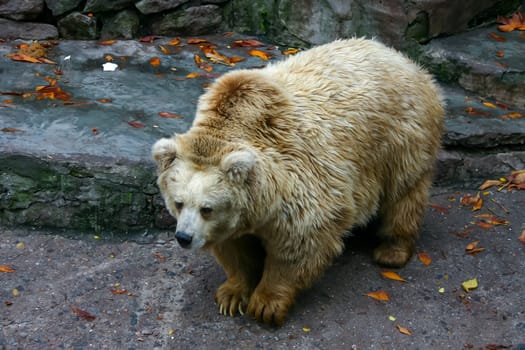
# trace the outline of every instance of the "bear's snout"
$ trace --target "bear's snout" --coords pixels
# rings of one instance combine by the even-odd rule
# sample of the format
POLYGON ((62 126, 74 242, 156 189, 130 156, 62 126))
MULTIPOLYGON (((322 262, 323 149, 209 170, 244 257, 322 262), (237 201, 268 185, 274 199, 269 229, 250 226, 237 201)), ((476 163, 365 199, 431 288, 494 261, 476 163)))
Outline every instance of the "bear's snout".
POLYGON ((192 242, 192 235, 189 234, 183 231, 177 231, 175 235, 175 237, 182 248, 189 248, 192 242))

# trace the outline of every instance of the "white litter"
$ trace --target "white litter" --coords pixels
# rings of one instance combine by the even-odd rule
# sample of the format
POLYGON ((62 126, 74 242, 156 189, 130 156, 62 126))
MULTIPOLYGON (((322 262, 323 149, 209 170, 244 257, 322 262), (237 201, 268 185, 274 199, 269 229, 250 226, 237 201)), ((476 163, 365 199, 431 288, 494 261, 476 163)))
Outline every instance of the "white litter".
POLYGON ((115 71, 118 67, 118 65, 114 63, 110 62, 107 62, 102 65, 103 69, 103 71, 115 71))

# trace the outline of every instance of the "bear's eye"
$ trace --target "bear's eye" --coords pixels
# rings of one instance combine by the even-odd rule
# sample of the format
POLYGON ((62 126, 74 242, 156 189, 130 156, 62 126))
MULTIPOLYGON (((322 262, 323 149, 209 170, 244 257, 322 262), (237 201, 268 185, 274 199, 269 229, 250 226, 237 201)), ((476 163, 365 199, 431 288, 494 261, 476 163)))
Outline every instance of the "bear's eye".
POLYGON ((209 217, 212 214, 213 210, 212 208, 208 207, 203 207, 201 208, 200 209, 200 214, 205 218, 209 217))
POLYGON ((175 202, 175 205, 176 209, 180 211, 180 209, 181 211, 183 207, 183 203, 181 202, 175 202))

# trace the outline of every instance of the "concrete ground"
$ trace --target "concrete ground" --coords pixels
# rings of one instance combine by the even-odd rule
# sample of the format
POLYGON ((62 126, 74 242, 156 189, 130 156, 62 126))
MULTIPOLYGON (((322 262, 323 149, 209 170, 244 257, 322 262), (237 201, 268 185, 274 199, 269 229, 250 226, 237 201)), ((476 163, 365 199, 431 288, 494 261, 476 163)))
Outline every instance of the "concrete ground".
POLYGON ((525 244, 517 240, 524 228, 525 191, 501 192, 491 188, 481 195, 485 204, 481 210, 473 212, 471 208, 461 206, 460 197, 476 192, 435 188, 416 251, 430 254, 431 262, 427 267, 415 256, 406 267, 396 271, 408 282, 385 279, 380 275, 383 270, 371 261, 371 245, 364 235, 349 238, 346 250, 315 286, 301 294, 285 325, 278 329, 266 327, 246 317, 226 317, 219 314, 213 299, 214 291, 225 278, 221 269, 207 253, 193 253, 180 249, 169 232, 145 233, 122 237, 74 232, 44 232, 36 230, 3 228, 0 234, 0 264, 16 270, 10 273, 0 273, 1 328, 0 349, 334 349, 525 349, 525 302, 523 298, 525 282, 525 244), (377 301, 363 294, 381 290, 387 291, 391 301, 377 301), (462 283, 476 277, 479 286, 467 293, 462 287, 462 283), (486 248, 474 255, 467 254, 466 245, 479 240, 478 248, 486 248), (506 225, 494 225, 495 219, 482 214, 491 214, 508 221, 506 225), (73 307, 87 312, 91 319, 77 315, 73 307), (411 335, 400 333, 398 325, 409 330, 411 335))

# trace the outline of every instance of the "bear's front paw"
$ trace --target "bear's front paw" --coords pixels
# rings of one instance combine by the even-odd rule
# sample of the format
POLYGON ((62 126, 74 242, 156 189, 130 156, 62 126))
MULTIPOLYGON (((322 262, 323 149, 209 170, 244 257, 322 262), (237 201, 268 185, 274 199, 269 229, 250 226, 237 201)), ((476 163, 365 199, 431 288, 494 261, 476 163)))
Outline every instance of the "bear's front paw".
POLYGON ((238 313, 243 315, 247 305, 250 297, 250 293, 248 289, 244 287, 237 281, 233 279, 230 279, 225 282, 218 288, 215 297, 215 301, 219 307, 219 311, 222 315, 229 316, 234 316, 238 313))
POLYGON ((277 293, 273 290, 259 290, 258 287, 251 297, 248 306, 247 313, 251 315, 256 319, 266 324, 280 326, 283 324, 288 312, 294 301, 294 292, 290 290, 290 293, 277 293))
POLYGON ((401 267, 405 265, 413 254, 413 248, 407 244, 406 246, 383 243, 378 247, 374 251, 374 260, 379 264, 384 266, 395 267, 401 267))

